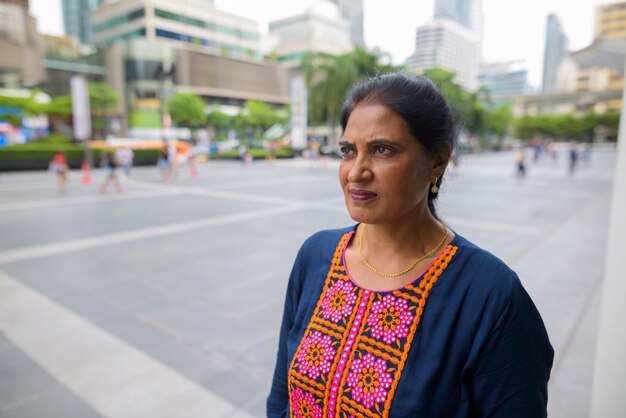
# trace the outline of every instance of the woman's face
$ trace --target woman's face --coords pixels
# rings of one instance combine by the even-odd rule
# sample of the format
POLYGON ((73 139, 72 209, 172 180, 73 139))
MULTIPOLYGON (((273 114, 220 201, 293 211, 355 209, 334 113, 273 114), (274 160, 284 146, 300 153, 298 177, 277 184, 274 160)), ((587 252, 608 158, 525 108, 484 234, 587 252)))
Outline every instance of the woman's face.
POLYGON ((430 183, 434 181, 437 170, 434 159, 428 156, 423 147, 410 131, 408 125, 400 116, 383 105, 375 104, 363 104, 357 106, 350 115, 340 147, 343 155, 339 171, 339 176, 349 214, 355 221, 369 224, 401 222, 408 217, 418 219, 420 214, 427 206, 427 199, 430 183))

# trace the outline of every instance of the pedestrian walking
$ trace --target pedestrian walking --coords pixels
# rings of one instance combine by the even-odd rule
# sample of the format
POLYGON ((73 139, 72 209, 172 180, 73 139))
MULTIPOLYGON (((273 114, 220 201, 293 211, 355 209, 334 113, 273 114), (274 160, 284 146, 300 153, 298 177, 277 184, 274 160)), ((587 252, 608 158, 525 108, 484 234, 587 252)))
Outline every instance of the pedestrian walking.
POLYGON ((54 172, 57 178, 57 184, 59 193, 64 194, 66 191, 66 184, 68 180, 68 175, 69 169, 65 152, 62 150, 57 150, 54 155, 49 165, 49 171, 54 172))
POLYGON ((116 160, 114 153, 109 151, 105 155, 103 163, 106 169, 106 175, 103 183, 100 188, 100 193, 104 194, 107 190, 109 183, 113 183, 118 193, 122 194, 122 188, 118 176, 117 169, 119 164, 116 160))
POLYGON ((524 177, 526 173, 526 157, 525 152, 523 148, 519 148, 516 158, 516 164, 517 168, 516 175, 519 177, 524 177))
POLYGON ((132 167, 134 158, 134 153, 132 149, 128 146, 124 146, 117 149, 115 153, 115 158, 119 163, 119 164, 122 169, 122 173, 125 178, 130 177, 132 167))
POLYGON ((575 171, 577 167, 579 158, 578 144, 574 141, 570 144, 569 155, 569 174, 572 175, 575 171))
POLYGON ((171 176, 171 166, 169 158, 168 148, 167 144, 163 144, 159 152, 158 157, 157 163, 161 176, 161 181, 165 182, 169 181, 171 176))
POLYGON ((547 385, 554 356, 543 321, 515 272, 498 259, 449 228, 436 212, 435 204, 455 142, 457 129, 451 109, 430 79, 393 72, 364 80, 350 90, 340 116, 343 133, 339 178, 349 215, 356 223, 346 228, 318 232, 304 242, 295 260, 287 288, 276 365, 266 413, 269 418, 291 416, 489 417, 546 417, 547 385))

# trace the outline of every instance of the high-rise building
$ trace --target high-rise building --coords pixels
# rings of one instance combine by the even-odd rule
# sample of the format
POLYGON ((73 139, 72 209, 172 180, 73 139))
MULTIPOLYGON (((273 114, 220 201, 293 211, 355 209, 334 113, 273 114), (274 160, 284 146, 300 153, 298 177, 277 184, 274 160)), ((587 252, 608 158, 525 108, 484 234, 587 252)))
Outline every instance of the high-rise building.
POLYGON ((545 92, 550 92, 555 90, 557 83, 556 77, 559 65, 564 61, 568 54, 568 40, 558 17, 554 14, 550 14, 547 19, 544 59, 543 78, 543 85, 542 90, 545 92))
POLYGON ((477 39, 477 57, 478 61, 475 65, 479 65, 482 54, 483 22, 482 7, 482 0, 435 0, 435 6, 434 19, 449 19, 454 21, 463 26, 475 34, 477 39))
POLYGON ((276 44, 273 51, 279 61, 287 66, 297 66, 305 55, 312 53, 321 52, 333 55, 338 55, 351 51, 353 47, 350 37, 350 30, 348 21, 341 16, 337 6, 325 0, 316 0, 301 14, 270 22, 269 27, 270 34, 276 38, 276 44))
POLYGON ((36 28, 36 20, 29 12, 27 0, 0 0, 0 87, 17 88, 39 84, 45 77, 45 71, 41 65, 43 48, 41 40, 36 28))
POLYGON ((167 0, 119 0, 114 2, 107 2, 92 14, 94 25, 94 41, 100 45, 107 46, 116 42, 139 38, 144 38, 152 41, 157 40, 175 46, 184 46, 207 52, 247 59, 257 60, 261 59, 260 46, 260 30, 257 22, 219 10, 205 0, 186 0, 182 2, 174 2, 167 0))
POLYGON ((353 44, 363 46, 365 45, 364 39, 363 22, 364 19, 363 14, 363 0, 330 0, 338 6, 342 17, 348 20, 350 27, 350 37, 353 44))
POLYGON ((456 22, 470 30, 478 34, 482 33, 482 0, 435 0, 435 6, 434 19, 443 19, 447 18, 456 22))
POLYGON ((603 5, 597 7, 596 18, 596 38, 607 38, 626 39, 626 2, 620 2, 603 5))
POLYGON ((441 68, 453 72, 457 83, 467 89, 474 90, 477 86, 478 60, 478 44, 477 35, 465 27, 449 19, 438 19, 430 22, 418 28, 416 34, 415 53, 407 59, 407 66, 419 72, 433 68, 441 68))
POLYGON ((514 98, 516 96, 524 94, 530 91, 527 78, 527 71, 522 60, 507 62, 491 63, 481 65, 480 72, 478 78, 480 86, 486 88, 490 93, 491 98, 497 101, 514 98))
POLYGON ((70 36, 82 43, 89 43, 93 41, 93 37, 91 17, 90 13, 104 3, 104 0, 62 0, 63 23, 66 35, 70 36))
POLYGON ((407 65, 418 72, 432 68, 441 68, 455 73, 455 81, 466 89, 474 90, 478 84, 477 80, 478 70, 481 54, 482 24, 482 0, 435 0, 435 7, 434 20, 418 28, 416 32, 415 52, 407 60, 407 65))

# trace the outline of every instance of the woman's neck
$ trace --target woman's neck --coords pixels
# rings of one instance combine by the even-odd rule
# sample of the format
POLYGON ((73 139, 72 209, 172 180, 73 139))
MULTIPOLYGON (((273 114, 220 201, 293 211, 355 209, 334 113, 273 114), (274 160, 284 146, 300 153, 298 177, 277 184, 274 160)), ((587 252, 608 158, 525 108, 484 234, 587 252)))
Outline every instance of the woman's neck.
POLYGON ((445 229, 441 224, 427 209, 417 216, 393 222, 361 225, 358 232, 362 235, 363 252, 371 255, 376 254, 378 258, 389 256, 394 258, 407 256, 412 257, 429 252, 444 237, 445 229))

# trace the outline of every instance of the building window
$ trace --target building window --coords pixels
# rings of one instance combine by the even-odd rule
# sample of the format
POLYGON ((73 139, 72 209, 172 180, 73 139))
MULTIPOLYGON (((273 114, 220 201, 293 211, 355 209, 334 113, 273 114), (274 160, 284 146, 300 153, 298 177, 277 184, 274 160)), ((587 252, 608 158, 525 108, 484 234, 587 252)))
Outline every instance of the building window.
POLYGON ((145 8, 140 8, 142 9, 137 9, 129 13, 122 15, 116 17, 100 23, 94 25, 93 28, 94 32, 99 32, 111 29, 121 25, 144 17, 145 15, 145 8))
POLYGON ((258 52, 245 48, 239 46, 222 43, 211 40, 189 35, 186 35, 167 30, 156 28, 156 36, 158 37, 204 46, 209 48, 227 52, 232 54, 254 58, 260 58, 258 52))
POLYGON ((102 43, 107 46, 109 46, 116 42, 121 41, 127 41, 134 38, 142 37, 146 35, 146 28, 140 28, 128 32, 105 39, 102 43))
POLYGON ((258 41, 259 37, 258 34, 245 31, 235 28, 218 24, 213 22, 206 21, 178 14, 160 9, 156 8, 155 11, 155 16, 165 19, 170 20, 189 25, 214 31, 215 32, 229 35, 248 40, 258 41))

